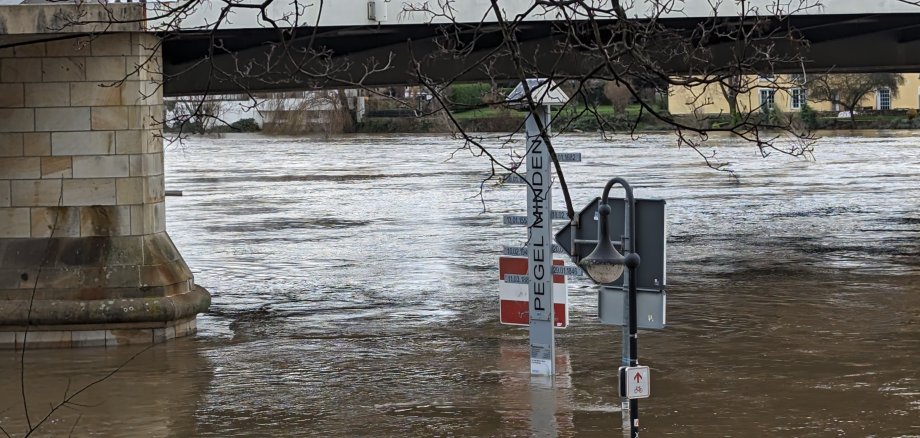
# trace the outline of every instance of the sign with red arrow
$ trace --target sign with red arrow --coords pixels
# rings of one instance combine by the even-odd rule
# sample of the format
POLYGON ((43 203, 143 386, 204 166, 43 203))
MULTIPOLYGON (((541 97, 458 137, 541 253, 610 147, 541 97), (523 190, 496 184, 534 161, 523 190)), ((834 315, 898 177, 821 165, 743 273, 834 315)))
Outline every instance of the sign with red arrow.
POLYGON ((650 394, 650 390, 649 367, 645 366, 638 366, 634 367, 620 367, 620 385, 621 397, 632 399, 647 398, 650 394))

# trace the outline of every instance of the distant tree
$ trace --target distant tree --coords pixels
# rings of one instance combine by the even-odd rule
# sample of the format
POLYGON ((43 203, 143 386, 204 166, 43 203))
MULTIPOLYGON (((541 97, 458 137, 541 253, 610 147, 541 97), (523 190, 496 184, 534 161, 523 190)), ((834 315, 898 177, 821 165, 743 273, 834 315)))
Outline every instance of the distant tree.
POLYGON ((611 104, 615 112, 620 113, 624 113, 633 96, 633 94, 627 86, 615 81, 607 81, 603 88, 604 94, 611 104))
POLYGON ((733 124, 739 123, 741 116, 738 107, 738 97, 742 90, 742 74, 735 74, 733 75, 729 75, 722 81, 718 83, 721 91, 728 104, 731 119, 733 124))
POLYGON ((856 128, 855 110, 863 99, 871 92, 881 88, 889 89, 892 97, 897 95, 900 87, 905 81, 903 75, 894 73, 858 73, 854 74, 833 74, 813 76, 808 80, 808 89, 809 99, 816 101, 825 101, 837 104, 845 108, 849 112, 852 125, 856 128))

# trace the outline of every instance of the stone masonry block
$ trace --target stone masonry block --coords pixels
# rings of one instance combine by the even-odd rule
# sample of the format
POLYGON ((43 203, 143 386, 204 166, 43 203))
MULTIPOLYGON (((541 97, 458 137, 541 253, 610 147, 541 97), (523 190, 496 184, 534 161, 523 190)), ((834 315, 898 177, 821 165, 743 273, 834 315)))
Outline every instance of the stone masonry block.
POLYGON ((5 132, 30 132, 34 131, 34 111, 32 108, 14 109, 6 109, 0 108, 0 133, 5 132))
POLYGON ((162 129, 166 120, 166 109, 165 105, 150 105, 150 118, 152 121, 151 127, 158 129, 162 129))
POLYGON ((23 82, 42 82, 42 58, 5 58, 0 60, 0 82, 8 83, 23 82))
MULTIPOLYGON (((87 286, 96 286, 126 288, 134 287, 136 291, 136 296, 150 296, 144 291, 136 290, 140 280, 139 266, 136 264, 126 266, 105 266, 100 281, 92 282, 87 282, 87 286)), ((91 277, 87 280, 94 280, 91 277)))
POLYGON ((164 172, 164 168, 163 155, 161 152, 156 154, 143 154, 144 166, 143 171, 145 176, 162 175, 164 172))
POLYGON ((66 131, 89 131, 91 126, 90 111, 90 107, 70 107, 66 108, 35 108, 35 130, 38 132, 46 132, 51 131, 55 132, 66 131))
POLYGON ((0 333, 0 350, 17 350, 20 348, 20 344, 18 336, 19 332, 5 331, 0 333))
POLYGON ((44 57, 46 52, 46 48, 44 43, 39 42, 39 43, 26 44, 13 47, 14 56, 17 57, 25 58, 44 57))
POLYGON ((23 133, 23 155, 28 156, 47 156, 51 155, 51 133, 23 133))
POLYGON ((72 38, 45 42, 46 52, 45 56, 50 57, 90 56, 89 42, 89 38, 85 37, 81 37, 77 38, 72 38))
POLYGON ((127 115, 128 125, 126 129, 145 129, 151 127, 152 125, 149 115, 150 113, 150 107, 146 105, 141 106, 130 106, 124 107, 127 111, 127 115))
POLYGON ((90 206, 80 208, 80 233, 82 237, 95 236, 124 236, 130 234, 130 206, 90 206))
POLYGON ((152 232, 152 223, 150 227, 145 221, 144 216, 144 205, 130 205, 131 229, 131 235, 136 235, 136 236, 148 234, 152 232))
POLYGON ((100 178, 96 179, 76 179, 63 181, 63 195, 64 205, 71 206, 110 205, 116 204, 116 189, 115 178, 100 178))
POLYGON ((106 330, 80 330, 72 332, 72 346, 76 348, 87 347, 106 347, 106 330))
POLYGON ((127 33, 108 33, 104 34, 100 33, 93 38, 90 43, 92 52, 92 56, 123 56, 131 54, 131 34, 127 33))
POLYGON ((183 337, 189 335, 189 324, 187 320, 183 320, 181 321, 177 321, 173 327, 175 331, 175 337, 183 337))
POLYGON ((165 328, 157 329, 153 329, 154 343, 161 343, 175 338, 175 327, 167 327, 165 328))
POLYGON ((125 84, 117 85, 95 82, 79 82, 70 84, 70 93, 71 105, 76 106, 117 106, 122 105, 122 95, 125 84))
POLYGON ((73 178, 96 178, 119 177, 125 177, 129 176, 129 160, 127 156, 111 155, 103 156, 77 156, 73 157, 73 178))
POLYGON ((72 163, 72 156, 62 156, 60 157, 41 157, 41 178, 46 179, 73 178, 72 163))
POLYGON ((131 224, 132 228, 131 235, 145 235, 165 231, 165 202, 160 202, 155 204, 131 205, 131 224))
POLYGON ((61 82, 51 82, 47 83, 30 83, 24 84, 24 105, 30 107, 66 107, 70 105, 70 87, 69 83, 61 82))
POLYGON ((19 83, 0 83, 0 108, 10 108, 23 107, 25 101, 23 84, 19 83))
POLYGON ((86 59, 86 80, 91 81, 117 81, 125 79, 126 59, 122 56, 99 56, 97 57, 90 57, 86 59))
POLYGON ((39 179, 41 176, 41 167, 40 158, 36 157, 24 157, 20 158, 0 158, 0 179, 14 180, 19 179, 39 179))
POLYGON ((159 202, 154 204, 145 204, 145 214, 152 222, 153 232, 155 233, 166 232, 165 206, 165 202, 159 202))
POLYGON ((147 153, 158 154, 163 152, 164 138, 161 130, 157 129, 147 130, 146 151, 147 153))
MULTIPOLYGON (((93 130, 124 130, 129 128, 129 107, 118 106, 112 107, 93 107, 91 115, 91 126, 93 130)), ((117 147, 117 136, 116 138, 116 149, 117 147)))
POLYGON ((4 224, 0 228, 0 238, 20 238, 29 237, 31 228, 28 208, 0 208, 0 224, 4 224))
POLYGON ((144 88, 141 82, 142 81, 133 80, 122 82, 121 99, 124 105, 148 105, 153 103, 153 99, 149 99, 148 95, 144 94, 144 88))
POLYGON ((23 155, 23 133, 0 133, 0 157, 14 157, 23 155))
POLYGON ((115 151, 115 136, 113 131, 86 131, 84 132, 56 132, 52 133, 52 155, 58 156, 65 155, 102 155, 113 154, 115 151))
POLYGON ((163 86, 162 81, 156 79, 151 80, 143 80, 141 83, 141 92, 145 97, 146 103, 153 104, 163 100, 163 86))
POLYGON ((143 159, 144 155, 129 155, 129 172, 130 176, 143 176, 144 174, 143 159))
POLYGON ((72 331, 56 331, 31 331, 24 337, 26 349, 33 348, 70 348, 72 345, 72 331))
POLYGON ((60 237, 79 237, 81 230, 79 208, 60 207, 31 208, 31 237, 35 238, 60 237))
POLYGON ((144 202, 146 178, 120 178, 116 180, 117 200, 117 204, 121 205, 140 204, 144 202))
POLYGON ((10 181, 0 180, 0 207, 9 207, 11 204, 11 194, 10 189, 11 184, 10 181))
POLYGON ((61 180, 15 180, 11 182, 11 205, 20 207, 58 206, 61 202, 61 180))
POLYGON ((136 130, 124 130, 116 132, 116 154, 137 154, 145 152, 144 141, 146 131, 136 130))
POLYGON ((148 57, 159 51, 160 45, 160 39, 155 35, 144 33, 131 33, 131 55, 138 55, 148 57))
POLYGON ((157 56, 151 58, 147 55, 139 56, 135 55, 126 58, 126 77, 132 80, 151 81, 162 81, 162 68, 161 59, 157 56))
POLYGON ((42 58, 42 82, 74 82, 86 80, 86 72, 85 57, 71 57, 49 58, 42 58))
POLYGON ((30 288, 35 287, 39 289, 62 289, 70 287, 82 279, 84 273, 68 267, 61 268, 57 267, 47 267, 42 269, 42 272, 40 276, 33 275, 29 276, 27 281, 23 281, 20 287, 30 288))
POLYGON ((129 330, 106 330, 106 347, 113 347, 131 345, 140 345, 153 343, 153 329, 133 329, 129 330))
POLYGON ((163 175, 159 175, 146 178, 144 203, 156 203, 165 201, 165 184, 163 175))

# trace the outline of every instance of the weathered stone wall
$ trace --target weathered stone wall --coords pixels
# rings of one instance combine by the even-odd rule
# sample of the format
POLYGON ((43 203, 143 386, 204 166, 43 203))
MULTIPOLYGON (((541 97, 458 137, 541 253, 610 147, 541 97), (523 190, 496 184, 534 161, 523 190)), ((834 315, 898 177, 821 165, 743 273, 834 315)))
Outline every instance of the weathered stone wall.
POLYGON ((185 321, 185 333, 195 314, 207 308, 208 294, 194 285, 192 274, 165 231, 163 144, 160 128, 163 116, 158 40, 153 34, 119 33, 28 44, 0 50, 0 345, 26 327, 45 334, 29 333, 28 338, 47 338, 45 343, 64 345, 77 342, 72 331, 95 332, 95 344, 106 343, 105 329, 141 330, 128 338, 142 339, 149 334, 149 342, 176 335, 175 321, 185 321))

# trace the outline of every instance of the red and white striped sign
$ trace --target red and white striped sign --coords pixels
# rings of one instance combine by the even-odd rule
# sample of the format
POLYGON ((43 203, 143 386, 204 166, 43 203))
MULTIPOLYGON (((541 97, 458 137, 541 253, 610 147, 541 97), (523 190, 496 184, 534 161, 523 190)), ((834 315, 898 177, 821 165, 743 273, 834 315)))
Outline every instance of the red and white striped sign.
MULTIPOLYGON (((502 256, 499 262, 500 321, 502 324, 515 325, 529 325, 529 292, 527 283, 514 283, 505 281, 505 275, 528 276, 528 257, 502 256)), ((554 327, 559 328, 566 328, 568 323, 567 287, 565 275, 553 275, 554 327)), ((556 258, 553 262, 554 266, 564 266, 564 261, 556 258)))

